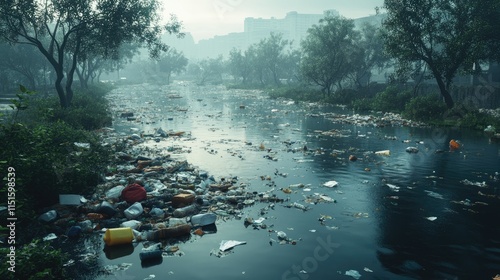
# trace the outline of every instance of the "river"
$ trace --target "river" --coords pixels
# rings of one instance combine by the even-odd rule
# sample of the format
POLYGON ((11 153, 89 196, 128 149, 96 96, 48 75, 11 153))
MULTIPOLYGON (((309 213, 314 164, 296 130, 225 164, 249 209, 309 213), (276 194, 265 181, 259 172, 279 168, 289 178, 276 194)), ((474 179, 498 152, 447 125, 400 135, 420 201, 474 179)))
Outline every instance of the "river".
POLYGON ((99 263, 103 266, 132 264, 129 268, 99 279, 344 279, 490 279, 500 272, 500 177, 500 145, 489 141, 483 132, 449 128, 436 128, 393 125, 388 121, 374 125, 373 121, 361 116, 349 122, 341 121, 347 117, 352 119, 353 111, 340 107, 303 103, 297 104, 288 100, 269 100, 263 92, 252 90, 228 90, 222 86, 198 86, 188 82, 177 82, 169 87, 148 84, 120 86, 108 94, 115 112, 114 129, 125 134, 133 133, 131 129, 149 133, 160 127, 164 130, 185 131, 190 136, 182 140, 147 141, 144 145, 159 148, 168 153, 170 146, 180 146, 182 151, 171 156, 182 159, 216 177, 235 177, 249 189, 258 192, 271 191, 280 197, 289 198, 288 202, 269 207, 269 203, 257 203, 242 210, 242 219, 218 217, 217 232, 200 237, 195 235, 179 245, 183 256, 164 257, 161 263, 144 268, 139 260, 140 244, 121 257, 110 257, 102 252, 99 263), (212 254, 223 240, 246 241, 245 245, 235 246, 227 256, 217 257, 212 254), (267 228, 244 227, 244 217, 263 218, 267 228), (133 110, 139 121, 128 121, 119 117, 119 111, 133 110), (296 240, 296 244, 280 244, 276 231, 282 231, 290 238, 296 240), (460 149, 450 152, 448 146, 450 139, 458 139, 462 145, 460 149), (308 211, 285 207, 295 202, 308 206, 308 211), (405 152, 410 145, 419 149, 418 153, 405 152), (390 156, 374 154, 382 150, 390 150, 390 156), (334 180, 339 185, 330 188, 323 185, 334 180), (320 195, 336 201, 313 200, 320 195), (285 193, 280 189, 291 189, 291 193, 285 193), (356 156, 357 160, 349 160, 350 155, 356 156))

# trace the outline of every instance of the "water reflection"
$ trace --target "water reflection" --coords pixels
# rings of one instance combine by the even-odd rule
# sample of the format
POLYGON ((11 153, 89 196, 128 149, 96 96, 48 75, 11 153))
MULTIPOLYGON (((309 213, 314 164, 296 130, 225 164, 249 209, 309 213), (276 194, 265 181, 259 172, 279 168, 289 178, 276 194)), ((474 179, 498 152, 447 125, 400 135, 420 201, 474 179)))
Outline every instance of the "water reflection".
MULTIPOLYGON (((301 105, 282 100, 270 101, 257 91, 227 90, 222 87, 201 87, 185 84, 158 89, 155 85, 121 88, 116 91, 115 105, 120 108, 138 106, 137 111, 141 119, 138 123, 116 119, 115 128, 128 133, 132 126, 149 133, 160 127, 165 130, 186 131, 192 135, 189 139, 168 139, 148 144, 166 149, 174 145, 186 146, 189 151, 177 155, 215 176, 235 175, 256 192, 271 190, 292 202, 304 203, 305 197, 316 192, 333 198, 338 202, 311 205, 311 210, 304 212, 294 208, 276 207, 263 215, 272 228, 302 239, 294 246, 270 246, 271 233, 244 227, 242 220, 218 221, 217 233, 194 238, 182 246, 186 254, 181 258, 173 258, 142 270, 132 268, 131 274, 141 276, 172 271, 171 279, 202 279, 207 278, 230 279, 280 279, 294 265, 302 266, 314 253, 318 237, 332 237, 339 246, 331 256, 306 274, 289 274, 296 279, 327 279, 345 277, 345 271, 356 270, 365 278, 390 279, 489 279, 500 271, 500 230, 495 219, 500 210, 500 185, 493 175, 499 171, 499 145, 489 143, 482 133, 464 130, 342 124, 334 123, 325 113, 351 114, 348 110, 334 107, 301 105), (210 258, 209 253, 223 238, 247 240, 248 245, 237 249, 227 258, 210 258), (463 148, 455 152, 448 152, 449 139, 461 139, 463 148), (286 195, 279 189, 300 183, 312 190, 297 189, 286 195), (485 181, 488 188, 460 183, 465 179, 475 182, 485 181), (323 182, 337 180, 340 186, 331 189, 323 187, 323 182), (414 155, 404 150, 409 146, 416 146, 420 151, 414 155), (378 150, 390 150, 390 156, 374 155, 378 150), (318 219, 324 216, 332 216, 321 225, 318 219), (358 161, 348 161, 351 154, 357 157, 358 161), (270 176, 272 180, 260 180, 261 176, 270 176), (128 100, 122 99, 126 91, 129 95, 128 100), (170 93, 183 98, 169 98, 170 93), (196 263, 197 270, 189 269, 196 263)), ((264 204, 244 209, 244 215, 259 217, 264 204)), ((138 260, 135 252, 131 255, 138 260)))

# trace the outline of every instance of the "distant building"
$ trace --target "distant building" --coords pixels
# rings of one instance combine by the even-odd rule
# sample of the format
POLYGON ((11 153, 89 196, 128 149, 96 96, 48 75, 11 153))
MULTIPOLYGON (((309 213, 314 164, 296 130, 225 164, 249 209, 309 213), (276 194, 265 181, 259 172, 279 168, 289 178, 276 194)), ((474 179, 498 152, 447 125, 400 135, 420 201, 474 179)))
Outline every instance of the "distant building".
MULTIPOLYGON (((283 34, 283 39, 292 41, 295 47, 299 46, 300 42, 307 34, 308 29, 319 22, 319 20, 325 17, 326 11, 322 14, 301 14, 295 11, 286 14, 285 18, 279 19, 273 17, 269 19, 257 18, 249 17, 244 20, 244 32, 231 33, 226 35, 216 36, 213 38, 199 41, 197 45, 197 50, 196 58, 202 59, 208 57, 215 57, 221 54, 227 57, 229 53, 233 48, 245 50, 251 45, 258 42, 263 39, 269 37, 271 32, 283 34)), ((328 10, 335 15, 339 15, 338 11, 332 10, 328 10)))

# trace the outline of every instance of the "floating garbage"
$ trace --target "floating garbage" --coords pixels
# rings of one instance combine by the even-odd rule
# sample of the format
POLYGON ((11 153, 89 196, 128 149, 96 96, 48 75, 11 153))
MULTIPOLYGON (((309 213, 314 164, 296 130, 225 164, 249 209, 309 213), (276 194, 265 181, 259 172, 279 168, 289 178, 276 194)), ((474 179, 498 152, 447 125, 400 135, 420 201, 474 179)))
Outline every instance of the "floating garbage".
POLYGON ((323 184, 323 186, 330 188, 338 186, 338 182, 333 180, 331 181, 329 181, 323 184))
POLYGON ((357 271, 355 270, 349 270, 345 272, 345 273, 346 276, 350 276, 354 278, 354 279, 358 279, 361 278, 362 275, 357 271))
POLYGON ((215 223, 216 219, 217 219, 217 215, 213 213, 206 213, 202 214, 198 214, 191 217, 191 222, 193 225, 202 226, 203 226, 215 223))
POLYGON ((124 228, 119 228, 107 229, 103 237, 104 241, 107 246, 113 246, 123 244, 130 244, 134 238, 133 232, 131 228, 130 227, 126 227, 124 228))
POLYGON ((226 240, 222 240, 219 247, 219 250, 223 252, 231 249, 235 247, 235 246, 242 245, 246 244, 246 241, 227 240, 226 240))
POLYGON ((287 237, 286 233, 282 231, 277 231, 279 232, 276 232, 278 239, 283 240, 287 238, 287 237))
POLYGON ((137 202, 136 202, 133 204, 128 208, 124 210, 124 215, 129 219, 133 219, 141 215, 143 212, 144 211, 141 203, 137 202))
POLYGON ((390 156, 390 150, 382 150, 380 151, 376 151, 375 154, 377 155, 386 156, 390 156))
POLYGON ((460 148, 461 144, 456 140, 452 139, 451 141, 450 139, 449 145, 450 151, 458 150, 460 148))
POLYGON ((487 185, 485 181, 481 182, 473 182, 467 179, 465 179, 459 182, 465 185, 475 186, 482 187, 487 187, 487 185))
POLYGON ((392 191, 399 192, 400 188, 400 187, 397 186, 392 184, 386 184, 392 191))
POLYGON ((407 147, 406 150, 407 153, 418 153, 419 151, 417 147, 407 147))
POLYGON ((427 217, 425 218, 430 221, 434 221, 438 218, 434 216, 430 216, 432 217, 427 217))

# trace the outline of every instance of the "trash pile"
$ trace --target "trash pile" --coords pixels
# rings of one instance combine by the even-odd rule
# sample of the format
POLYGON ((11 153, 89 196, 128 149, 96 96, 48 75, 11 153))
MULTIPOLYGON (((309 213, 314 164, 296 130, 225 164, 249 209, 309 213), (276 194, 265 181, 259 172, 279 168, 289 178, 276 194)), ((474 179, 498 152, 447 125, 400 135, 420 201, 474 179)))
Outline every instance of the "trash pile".
POLYGON ((351 114, 353 115, 330 113, 324 113, 324 117, 328 119, 334 123, 351 124, 361 126, 372 126, 376 127, 395 126, 402 126, 417 127, 428 126, 423 123, 402 118, 403 117, 399 114, 387 112, 386 113, 375 115, 369 115, 351 114))
MULTIPOLYGON (((111 247, 129 245, 135 242, 142 242, 146 250, 140 253, 141 264, 147 265, 158 264, 165 255, 183 254, 176 244, 180 241, 186 241, 193 235, 199 236, 217 232, 216 219, 233 217, 242 218, 242 209, 259 202, 273 203, 285 201, 270 192, 262 193, 248 191, 245 184, 239 183, 237 177, 222 177, 217 179, 207 173, 193 167, 185 161, 172 159, 169 155, 152 156, 161 152, 150 149, 146 150, 138 148, 136 144, 161 136, 155 135, 146 136, 137 134, 121 137, 111 129, 107 129, 102 132, 104 145, 123 145, 125 151, 116 152, 113 167, 109 167, 105 175, 105 182, 97 186, 97 190, 90 198, 72 194, 60 195, 60 203, 38 217, 40 221, 50 226, 52 231, 44 240, 52 240, 60 237, 77 238, 86 234, 101 234, 106 246, 105 253, 111 247)), ((220 254, 226 254, 233 246, 221 244, 220 254)), ((185 134, 165 133, 164 137, 181 137, 185 134)), ((133 253, 133 247, 131 251, 124 250, 124 255, 133 253)))

